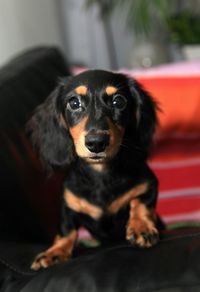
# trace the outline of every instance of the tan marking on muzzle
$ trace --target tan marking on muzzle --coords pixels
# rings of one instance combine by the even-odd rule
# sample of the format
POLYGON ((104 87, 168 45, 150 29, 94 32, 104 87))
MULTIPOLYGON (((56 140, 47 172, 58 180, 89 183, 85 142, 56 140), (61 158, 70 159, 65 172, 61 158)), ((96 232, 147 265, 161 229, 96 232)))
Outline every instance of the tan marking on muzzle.
POLYGON ((120 209, 126 205, 133 199, 143 194, 148 190, 148 186, 149 186, 147 182, 140 184, 134 187, 124 194, 112 202, 107 209, 107 210, 109 214, 113 214, 117 213, 120 209))
POLYGON ((80 95, 86 95, 88 90, 88 89, 85 85, 81 85, 75 88, 75 92, 80 95))
POLYGON ((112 86, 107 86, 105 90, 107 95, 110 96, 116 93, 118 89, 116 87, 112 86))
POLYGON ((83 118, 78 124, 74 126, 69 128, 69 131, 71 135, 74 142, 75 147, 76 151, 77 154, 81 157, 89 156, 88 155, 88 150, 85 145, 85 136, 86 134, 85 127, 88 120, 88 116, 87 116, 83 118))
POLYGON ((79 213, 82 213, 87 215, 91 217, 96 220, 100 218, 102 216, 103 212, 103 210, 99 207, 92 204, 85 199, 78 197, 70 191, 69 190, 65 190, 64 194, 64 198, 69 208, 79 213))

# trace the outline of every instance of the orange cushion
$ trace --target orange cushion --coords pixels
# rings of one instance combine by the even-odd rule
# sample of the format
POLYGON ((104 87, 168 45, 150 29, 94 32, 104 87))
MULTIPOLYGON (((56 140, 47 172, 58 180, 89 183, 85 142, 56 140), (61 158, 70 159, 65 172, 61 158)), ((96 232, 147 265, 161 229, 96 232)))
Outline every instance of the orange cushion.
POLYGON ((158 133, 162 136, 167 136, 173 134, 177 134, 200 135, 200 77, 196 76, 190 77, 186 76, 178 77, 141 77, 137 79, 144 87, 155 99, 158 103, 162 111, 158 113, 160 125, 158 133))

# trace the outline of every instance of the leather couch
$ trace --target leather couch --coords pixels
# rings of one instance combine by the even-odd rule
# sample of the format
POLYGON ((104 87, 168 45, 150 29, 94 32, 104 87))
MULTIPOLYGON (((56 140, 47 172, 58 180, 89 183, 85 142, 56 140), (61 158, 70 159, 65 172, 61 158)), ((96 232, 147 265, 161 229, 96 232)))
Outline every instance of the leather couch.
POLYGON ((45 99, 54 87, 59 76, 69 75, 70 71, 66 62, 60 52, 55 48, 43 48, 34 49, 24 53, 12 60, 0 70, 0 184, 1 188, 0 195, 0 291, 4 292, 33 291, 45 291, 49 292, 58 291, 80 291, 84 292, 101 291, 118 291, 122 292, 135 291, 188 291, 200 291, 200 228, 189 228, 170 231, 165 231, 159 244, 154 248, 143 250, 133 248, 126 243, 116 246, 111 246, 92 248, 77 247, 74 257, 66 263, 62 264, 37 272, 30 271, 30 264, 36 254, 45 248, 55 235, 59 218, 59 199, 62 188, 62 173, 56 173, 49 178, 44 172, 42 166, 33 152, 24 131, 24 126, 34 108, 45 99))

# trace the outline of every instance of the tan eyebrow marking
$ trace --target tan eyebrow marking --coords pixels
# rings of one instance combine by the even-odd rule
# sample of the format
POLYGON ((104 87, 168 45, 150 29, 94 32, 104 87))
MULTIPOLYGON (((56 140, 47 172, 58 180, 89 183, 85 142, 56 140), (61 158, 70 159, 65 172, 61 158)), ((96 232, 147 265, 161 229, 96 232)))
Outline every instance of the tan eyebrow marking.
POLYGON ((109 206, 107 210, 109 214, 114 214, 118 212, 119 210, 120 209, 126 205, 133 199, 145 193, 148 189, 148 183, 146 182, 141 184, 135 186, 135 187, 131 189, 123 195, 118 198, 112 202, 109 206))
POLYGON ((64 198, 68 206, 68 207, 77 212, 86 214, 93 218, 94 219, 98 219, 102 216, 103 210, 99 207, 92 204, 85 199, 78 197, 70 191, 66 189, 64 193, 64 198))
POLYGON ((105 90, 108 96, 109 94, 109 96, 115 94, 116 93, 118 89, 116 87, 112 86, 107 86, 105 90))
POLYGON ((85 85, 81 85, 75 88, 75 92, 80 95, 86 95, 88 89, 85 85))

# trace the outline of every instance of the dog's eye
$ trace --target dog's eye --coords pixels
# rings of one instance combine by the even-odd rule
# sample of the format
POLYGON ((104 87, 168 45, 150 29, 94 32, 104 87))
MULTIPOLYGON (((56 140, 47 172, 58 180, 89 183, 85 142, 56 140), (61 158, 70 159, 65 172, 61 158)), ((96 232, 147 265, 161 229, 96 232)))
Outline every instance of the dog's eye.
POLYGON ((82 106, 80 99, 77 97, 72 97, 69 101, 67 105, 68 108, 73 111, 80 109, 82 106))
POLYGON ((126 107, 127 102, 125 98, 126 97, 124 97, 120 95, 115 95, 113 98, 112 103, 112 107, 117 109, 122 110, 126 107))

